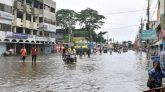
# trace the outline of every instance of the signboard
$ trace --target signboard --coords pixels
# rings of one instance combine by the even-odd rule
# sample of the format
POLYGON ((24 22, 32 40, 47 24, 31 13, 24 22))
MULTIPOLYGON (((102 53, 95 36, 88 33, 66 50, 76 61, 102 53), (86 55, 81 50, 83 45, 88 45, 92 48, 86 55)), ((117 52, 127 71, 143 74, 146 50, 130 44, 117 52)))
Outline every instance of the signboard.
POLYGON ((11 38, 24 39, 28 39, 28 35, 26 34, 16 33, 10 32, 6 32, 6 38, 11 38))
POLYGON ((92 49, 94 47, 94 43, 93 42, 89 42, 88 44, 88 48, 92 49))
POLYGON ((9 20, 12 21, 13 17, 11 13, 7 13, 7 12, 0 11, 0 18, 3 19, 9 20))
POLYGON ((151 59, 153 61, 160 61, 160 56, 152 56, 151 59))
POLYGON ((142 41, 143 40, 152 40, 156 39, 156 30, 152 29, 148 29, 150 30, 143 30, 141 34, 142 41))

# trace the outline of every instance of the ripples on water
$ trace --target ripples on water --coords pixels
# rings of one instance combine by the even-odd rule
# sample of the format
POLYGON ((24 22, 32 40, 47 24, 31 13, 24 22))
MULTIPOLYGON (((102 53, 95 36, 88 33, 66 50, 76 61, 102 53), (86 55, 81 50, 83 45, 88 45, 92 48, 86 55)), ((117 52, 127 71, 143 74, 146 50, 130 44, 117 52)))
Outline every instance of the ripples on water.
MULTIPOLYGON (((0 86, 1 92, 57 92, 125 92, 140 92, 144 89, 146 88, 147 73, 146 68, 147 70, 147 63, 145 59, 145 55, 140 56, 139 54, 135 54, 135 52, 131 51, 127 53, 118 54, 114 53, 113 54, 113 55, 106 54, 98 55, 93 55, 91 59, 86 57, 82 59, 78 59, 78 62, 75 64, 67 64, 63 63, 60 56, 56 56, 52 55, 48 56, 40 56, 38 60, 37 65, 32 65, 30 61, 29 61, 28 61, 24 64, 23 65, 19 59, 14 57, 5 59, 4 58, 0 58, 0 86)), ((29 59, 30 60, 30 56, 29 59)))

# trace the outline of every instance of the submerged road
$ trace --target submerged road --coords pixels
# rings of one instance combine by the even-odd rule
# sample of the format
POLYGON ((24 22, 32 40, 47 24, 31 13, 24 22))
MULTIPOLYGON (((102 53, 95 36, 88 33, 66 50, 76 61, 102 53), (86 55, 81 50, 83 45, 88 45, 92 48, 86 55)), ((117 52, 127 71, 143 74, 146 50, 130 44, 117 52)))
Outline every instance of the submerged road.
POLYGON ((142 92, 142 90, 146 89, 147 75, 147 61, 145 60, 146 56, 144 55, 140 55, 132 51, 128 51, 130 52, 119 54, 114 52, 111 56, 108 52, 107 54, 103 53, 102 55, 96 54, 97 55, 92 55, 91 58, 84 57, 81 59, 78 58, 78 60, 76 64, 65 64, 62 60, 61 56, 55 54, 38 56, 38 60, 36 65, 32 65, 30 59, 32 57, 28 57, 26 63, 24 64, 21 63, 20 57, 0 57, 0 88, 1 92, 142 92))

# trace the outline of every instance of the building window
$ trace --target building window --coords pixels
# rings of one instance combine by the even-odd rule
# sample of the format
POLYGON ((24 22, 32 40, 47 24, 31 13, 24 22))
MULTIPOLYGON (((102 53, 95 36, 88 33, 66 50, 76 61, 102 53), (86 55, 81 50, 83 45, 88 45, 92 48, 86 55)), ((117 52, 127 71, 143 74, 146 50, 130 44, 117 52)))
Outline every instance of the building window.
POLYGON ((51 12, 55 13, 55 8, 51 8, 51 12))
POLYGON ((4 11, 4 4, 1 4, 0 2, 0 10, 3 11, 4 11))
POLYGON ((43 22, 43 17, 40 17, 39 20, 39 22, 43 22))
POLYGON ((40 30, 39 35, 42 36, 42 31, 41 32, 40 30))
POLYGON ((12 7, 5 5, 4 10, 5 12, 12 13, 12 7))
POLYGON ((0 31, 11 31, 11 25, 5 24, 0 24, 0 31))
POLYGON ((0 3, 0 11, 3 11, 8 13, 12 13, 12 7, 7 5, 3 4, 0 3))
POLYGON ((37 30, 34 30, 33 33, 33 35, 37 35, 37 30))

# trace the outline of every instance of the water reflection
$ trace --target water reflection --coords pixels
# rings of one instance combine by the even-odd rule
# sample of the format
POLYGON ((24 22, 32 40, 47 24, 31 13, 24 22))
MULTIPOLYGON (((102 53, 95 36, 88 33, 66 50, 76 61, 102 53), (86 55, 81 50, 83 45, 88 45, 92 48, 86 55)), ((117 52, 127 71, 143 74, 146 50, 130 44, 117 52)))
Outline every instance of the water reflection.
POLYGON ((76 63, 65 63, 65 66, 63 67, 65 67, 69 70, 76 70, 76 63))

